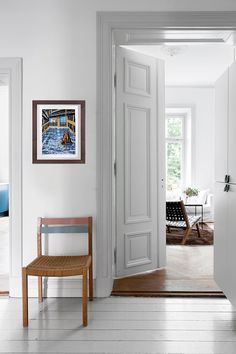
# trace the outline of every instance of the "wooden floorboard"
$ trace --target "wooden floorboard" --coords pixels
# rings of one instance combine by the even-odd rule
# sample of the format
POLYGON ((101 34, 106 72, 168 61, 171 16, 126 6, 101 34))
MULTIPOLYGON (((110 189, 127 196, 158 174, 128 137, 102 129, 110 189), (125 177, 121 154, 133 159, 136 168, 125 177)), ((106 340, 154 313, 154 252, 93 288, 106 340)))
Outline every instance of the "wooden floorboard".
POLYGON ((45 299, 43 304, 38 304, 37 299, 29 299, 29 328, 22 328, 21 299, 0 299, 0 353, 97 353, 116 354, 120 353, 131 354, 178 354, 236 354, 236 312, 227 299, 183 298, 173 298, 111 297, 102 299, 96 299, 89 303, 89 324, 85 329, 82 325, 82 301, 78 298, 55 298, 45 299))
POLYGON ((167 265, 165 268, 139 274, 125 277, 114 280, 112 295, 116 296, 197 296, 225 296, 223 294, 213 279, 213 246, 167 246, 167 265))
POLYGON ((78 298, 45 299, 43 304, 38 304, 37 299, 29 299, 29 328, 23 328, 21 317, 21 299, 0 299, 0 353, 103 353, 116 354, 120 353, 141 354, 153 353, 158 354, 175 354, 179 353, 186 354, 236 354, 236 313, 227 299, 187 298, 137 298, 111 297, 102 299, 96 299, 89 303, 89 324, 85 329, 82 325, 82 301, 78 298))
POLYGON ((225 297, 224 293, 220 291, 219 293, 218 291, 212 292, 206 292, 208 291, 200 292, 195 291, 193 292, 189 291, 183 292, 165 291, 167 292, 162 291, 158 291, 154 292, 150 291, 121 291, 117 290, 112 292, 112 296, 124 296, 131 297, 129 296, 146 297, 192 297, 197 298, 202 297, 217 298, 217 297, 221 298, 225 298, 225 297))

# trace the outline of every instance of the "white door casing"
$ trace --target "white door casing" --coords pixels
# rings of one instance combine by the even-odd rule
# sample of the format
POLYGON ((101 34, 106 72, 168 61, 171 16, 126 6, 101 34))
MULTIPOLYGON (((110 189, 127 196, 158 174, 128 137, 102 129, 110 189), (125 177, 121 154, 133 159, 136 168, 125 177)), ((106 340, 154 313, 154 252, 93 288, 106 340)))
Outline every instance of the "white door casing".
POLYGON ((22 58, 0 58, 0 74, 4 74, 8 75, 9 81, 9 152, 9 210, 10 214, 9 231, 9 258, 10 262, 9 287, 9 292, 10 296, 15 297, 21 296, 21 278, 22 256, 22 58))
MULTIPOLYGON (((117 42, 114 35, 115 31, 123 31, 124 42, 119 42, 120 45, 141 44, 156 44, 158 41, 154 34, 150 42, 150 35, 144 35, 148 31, 152 33, 156 30, 157 34, 174 29, 183 30, 188 36, 189 30, 194 31, 203 30, 205 35, 207 28, 214 32, 227 30, 236 31, 236 12, 232 11, 211 11, 189 12, 183 11, 153 12, 98 12, 97 15, 97 202, 96 235, 99 240, 96 244, 96 295, 100 297, 109 296, 113 286, 112 271, 112 260, 113 248, 112 235, 113 191, 112 187, 113 173, 113 163, 112 148, 113 140, 112 136, 113 126, 112 122, 113 110, 113 71, 112 67, 113 47, 117 42), (134 36, 138 29, 141 36, 134 36)), ((164 238, 160 240, 164 245, 164 238)), ((160 261, 163 254, 159 254, 160 261)), ((160 160, 164 157, 160 155, 160 160)), ((208 42, 212 42, 210 38, 208 42)))
MULTIPOLYGON (((116 248, 117 261, 116 268, 116 275, 121 276, 133 274, 157 268, 158 264, 158 259, 157 204, 164 209, 165 205, 158 200, 157 182, 157 119, 165 119, 164 116, 158 116, 157 105, 157 85, 158 69, 164 71, 164 67, 157 66, 158 61, 154 58, 119 47, 117 47, 116 56, 116 79, 117 83, 116 106, 116 189, 116 248)), ((163 154, 166 149, 163 145, 163 154)))

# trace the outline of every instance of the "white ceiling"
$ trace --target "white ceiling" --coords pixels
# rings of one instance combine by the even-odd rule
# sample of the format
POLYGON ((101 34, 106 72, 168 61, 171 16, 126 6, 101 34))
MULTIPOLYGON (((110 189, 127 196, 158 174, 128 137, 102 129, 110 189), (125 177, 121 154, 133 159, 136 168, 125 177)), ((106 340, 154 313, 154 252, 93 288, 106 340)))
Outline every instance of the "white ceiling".
POLYGON ((165 62, 165 69, 166 85, 182 85, 187 86, 189 85, 212 86, 219 77, 234 60, 234 47, 228 44, 180 44, 174 45, 138 45, 124 46, 127 48, 157 58, 163 59, 165 62), (174 55, 172 56, 165 51, 168 51, 174 55))

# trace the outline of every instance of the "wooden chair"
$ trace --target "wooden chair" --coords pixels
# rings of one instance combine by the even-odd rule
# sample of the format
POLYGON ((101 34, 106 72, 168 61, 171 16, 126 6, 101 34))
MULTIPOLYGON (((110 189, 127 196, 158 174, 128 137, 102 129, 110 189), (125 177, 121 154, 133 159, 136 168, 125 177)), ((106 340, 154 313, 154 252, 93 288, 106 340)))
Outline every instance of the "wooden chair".
POLYGON ((88 321, 87 308, 87 299, 88 295, 87 284, 87 275, 89 272, 89 299, 93 301, 93 287, 92 242, 92 217, 75 217, 71 218, 38 218, 37 239, 37 249, 38 257, 31 262, 28 266, 22 268, 22 281, 23 303, 23 326, 28 327, 28 276, 38 276, 38 298, 39 302, 43 301, 42 277, 59 277, 81 275, 83 276, 83 293, 82 297, 83 307, 83 325, 87 326, 88 321), (51 233, 88 233, 88 255, 76 256, 58 256, 42 255, 42 234, 47 235, 51 233))
POLYGON ((182 242, 183 246, 185 244, 193 226, 196 225, 198 236, 199 237, 201 237, 200 233, 199 222, 201 218, 201 216, 188 216, 183 201, 169 201, 167 202, 166 203, 166 221, 167 231, 168 229, 169 233, 171 228, 180 228, 185 229, 182 242))

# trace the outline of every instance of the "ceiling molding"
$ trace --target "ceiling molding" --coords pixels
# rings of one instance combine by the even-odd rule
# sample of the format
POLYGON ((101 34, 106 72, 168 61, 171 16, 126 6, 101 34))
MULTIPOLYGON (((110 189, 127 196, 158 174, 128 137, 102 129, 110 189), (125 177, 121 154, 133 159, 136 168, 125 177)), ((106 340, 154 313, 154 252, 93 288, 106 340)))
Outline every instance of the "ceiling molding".
POLYGON ((145 44, 146 45, 151 45, 169 43, 226 43, 232 37, 234 32, 231 30, 220 30, 216 31, 212 30, 175 30, 168 29, 164 30, 152 30, 145 29, 141 30, 114 30, 114 36, 116 44, 123 45, 130 45, 134 44, 139 45, 145 44))
POLYGON ((196 84, 198 83, 194 84, 195 83, 191 84, 167 84, 166 83, 165 88, 169 89, 167 88, 193 88, 204 89, 215 88, 215 85, 213 84, 196 84))

